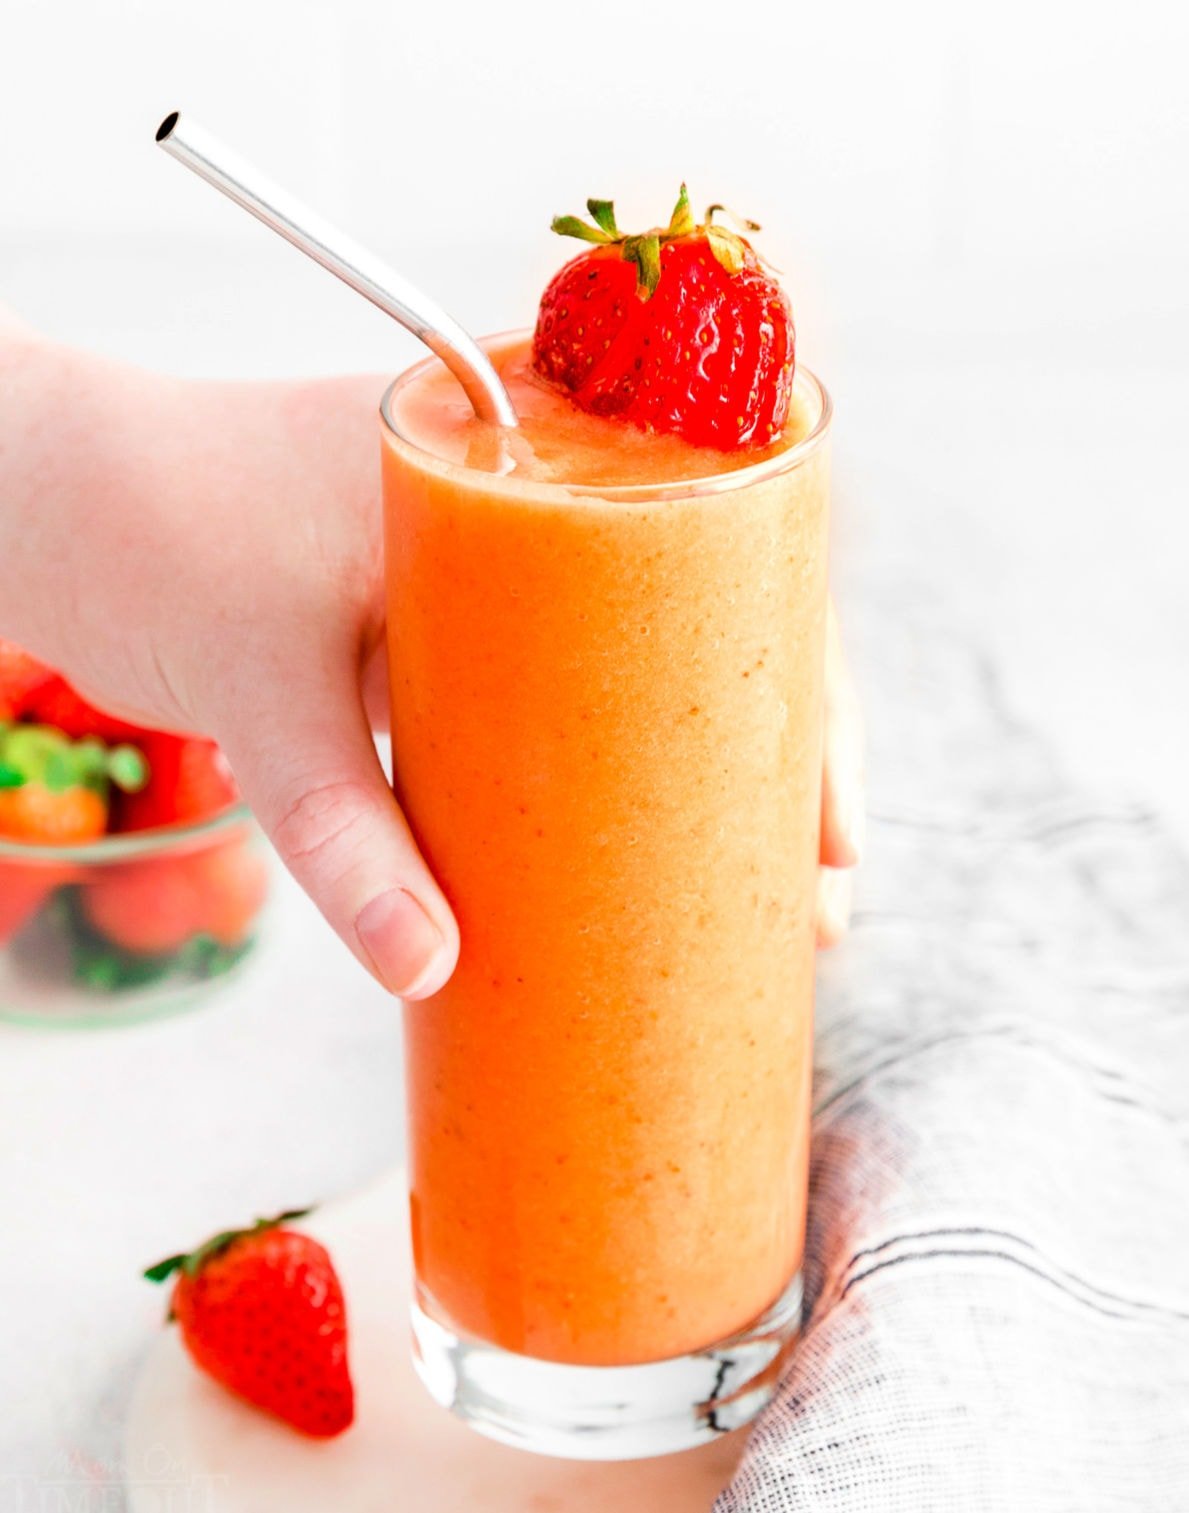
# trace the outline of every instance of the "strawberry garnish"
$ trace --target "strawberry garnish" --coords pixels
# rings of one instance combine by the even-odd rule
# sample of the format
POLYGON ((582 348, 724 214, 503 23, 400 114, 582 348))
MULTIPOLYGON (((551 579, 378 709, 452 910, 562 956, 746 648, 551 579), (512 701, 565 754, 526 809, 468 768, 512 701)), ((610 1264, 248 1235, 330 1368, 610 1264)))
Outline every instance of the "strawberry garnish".
POLYGON ((693 444, 726 450, 774 443, 787 419, 794 373, 794 324, 788 298, 742 235, 714 221, 722 206, 711 206, 703 223, 695 223, 684 184, 668 226, 629 237, 618 230, 611 201, 587 201, 593 224, 574 217, 557 217, 553 230, 595 244, 559 270, 542 297, 533 342, 533 368, 585 410, 680 436, 693 444))
POLYGON ((145 1271, 145 1277, 157 1283, 176 1273, 169 1316, 178 1323, 185 1348, 198 1366, 228 1390, 309 1435, 326 1438, 343 1432, 354 1420, 354 1394, 348 1368, 345 1306, 341 1285, 325 1246, 286 1225, 308 1212, 300 1209, 258 1222, 249 1229, 222 1232, 192 1252, 172 1256, 145 1271))

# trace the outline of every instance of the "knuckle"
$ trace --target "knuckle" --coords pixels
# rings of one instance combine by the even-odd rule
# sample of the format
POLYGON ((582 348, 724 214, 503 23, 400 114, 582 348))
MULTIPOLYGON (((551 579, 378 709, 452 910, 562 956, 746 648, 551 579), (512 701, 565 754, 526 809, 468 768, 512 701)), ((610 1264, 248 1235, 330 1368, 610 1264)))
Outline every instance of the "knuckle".
POLYGON ((281 855, 292 865, 317 867, 339 856, 342 868, 349 864, 353 854, 366 838, 368 803, 362 784, 348 780, 334 780, 306 787, 285 805, 273 829, 273 841, 281 855))

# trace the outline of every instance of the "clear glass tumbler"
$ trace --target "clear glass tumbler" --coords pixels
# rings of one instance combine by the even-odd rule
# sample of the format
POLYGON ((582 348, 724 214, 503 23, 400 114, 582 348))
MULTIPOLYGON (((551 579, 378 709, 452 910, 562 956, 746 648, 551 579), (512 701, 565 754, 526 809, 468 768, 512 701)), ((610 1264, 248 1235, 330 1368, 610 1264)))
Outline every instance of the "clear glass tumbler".
POLYGON ((803 441, 761 463, 691 483, 605 489, 538 483, 438 460, 397 430, 392 402, 417 369, 389 389, 382 410, 392 724, 396 794, 461 923, 462 959, 443 991, 405 1009, 416 1360, 430 1392, 485 1434, 564 1457, 622 1459, 683 1449, 748 1421, 769 1398, 799 1328, 807 1181, 827 563, 830 399, 804 368, 794 380, 811 422, 803 441))

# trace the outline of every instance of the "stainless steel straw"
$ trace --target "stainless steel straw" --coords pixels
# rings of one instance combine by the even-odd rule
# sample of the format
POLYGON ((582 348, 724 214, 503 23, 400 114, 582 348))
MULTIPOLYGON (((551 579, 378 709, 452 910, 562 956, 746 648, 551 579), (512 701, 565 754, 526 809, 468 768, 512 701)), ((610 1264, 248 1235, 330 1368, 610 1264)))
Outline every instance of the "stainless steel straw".
POLYGON ((486 355, 469 334, 439 306, 374 255, 274 183, 202 127, 172 111, 156 131, 156 141, 166 151, 399 322, 426 344, 458 378, 479 418, 510 428, 518 423, 509 396, 486 355))

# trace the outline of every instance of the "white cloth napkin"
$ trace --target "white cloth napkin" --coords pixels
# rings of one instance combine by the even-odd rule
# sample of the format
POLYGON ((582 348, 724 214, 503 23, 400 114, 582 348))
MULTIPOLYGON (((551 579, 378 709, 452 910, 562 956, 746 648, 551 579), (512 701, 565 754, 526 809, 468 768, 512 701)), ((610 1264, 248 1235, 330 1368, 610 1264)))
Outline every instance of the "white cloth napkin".
POLYGON ((1124 1513, 1189 1508, 1189 862, 1148 813, 1073 796, 1041 746, 1009 714, 979 640, 920 610, 894 632, 885 613, 871 657, 910 705, 893 713, 873 697, 874 822, 852 940, 821 967, 805 1334, 777 1400, 758 1424, 738 1474, 714 1513, 867 1512, 1124 1513))

